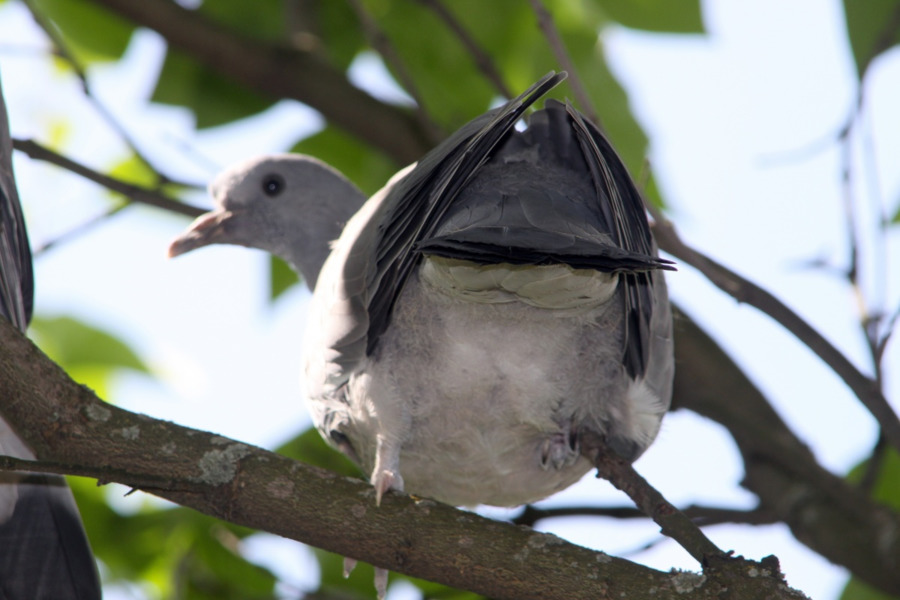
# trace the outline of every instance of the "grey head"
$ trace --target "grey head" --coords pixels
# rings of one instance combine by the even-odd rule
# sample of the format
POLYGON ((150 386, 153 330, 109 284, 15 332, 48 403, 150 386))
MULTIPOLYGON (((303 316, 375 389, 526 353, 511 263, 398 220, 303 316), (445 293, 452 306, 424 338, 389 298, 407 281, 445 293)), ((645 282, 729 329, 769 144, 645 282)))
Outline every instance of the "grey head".
POLYGON ((274 154, 254 158, 233 166, 216 177, 208 187, 216 208, 196 219, 186 232, 173 241, 169 248, 169 256, 174 257, 209 244, 231 244, 260 249, 284 259, 303 277, 310 289, 314 289, 323 263, 331 250, 330 243, 338 238, 346 222, 365 201, 365 196, 339 172, 323 162, 310 156, 287 154, 274 154))

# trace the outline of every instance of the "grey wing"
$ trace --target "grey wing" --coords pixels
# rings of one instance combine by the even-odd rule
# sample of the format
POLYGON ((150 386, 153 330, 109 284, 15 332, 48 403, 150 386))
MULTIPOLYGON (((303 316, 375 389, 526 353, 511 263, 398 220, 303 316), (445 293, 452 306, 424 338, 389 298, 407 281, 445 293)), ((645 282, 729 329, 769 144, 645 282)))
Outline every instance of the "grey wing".
MULTIPOLYGON (((598 204, 605 213, 607 222, 611 225, 610 234, 616 244, 627 251, 656 257, 655 243, 649 228, 642 199, 620 158, 601 132, 568 103, 566 109, 570 116, 593 179, 598 196, 598 204)), ((668 352, 671 353, 671 330, 668 301, 662 274, 645 271, 623 272, 625 311, 625 335, 623 363, 631 379, 642 379, 647 375, 653 354, 654 369, 663 369, 664 356, 655 357, 667 351, 656 341, 668 326, 668 352)), ((657 268, 672 269, 664 261, 660 261, 657 268)))
POLYGON ((0 89, 0 313, 24 332, 30 320, 33 304, 33 278, 32 259, 27 235, 12 168, 12 143, 4 100, 0 89))
POLYGON ((366 353, 370 354, 388 324, 393 306, 403 286, 420 257, 415 245, 422 240, 433 237, 445 212, 490 156, 493 151, 533 103, 566 78, 566 73, 555 74, 551 72, 518 97, 470 122, 424 157, 411 172, 391 189, 384 202, 390 209, 380 227, 381 235, 376 247, 376 258, 369 282, 370 293, 368 305, 369 324, 366 336, 366 353))
MULTIPOLYGON (((50 598, 62 600, 92 600, 101 598, 101 589, 95 564, 72 493, 62 477, 41 475, 25 476, 13 473, 0 473, 0 600, 31 600, 37 598, 50 598)), ((27 235, 12 168, 12 145, 5 104, 0 89, 0 313, 24 332, 31 317, 33 301, 33 280, 32 261, 27 235)), ((0 417, 0 453, 33 459, 31 454, 0 417)))
POLYGON ((414 246, 421 240, 432 235, 443 213, 486 160, 491 152, 531 104, 565 78, 565 74, 550 73, 519 97, 471 121, 413 165, 400 172, 378 193, 370 199, 348 223, 322 270, 311 305, 311 319, 322 324, 307 335, 304 357, 307 390, 311 398, 324 399, 332 397, 349 379, 350 375, 373 350, 389 322, 392 308, 419 257, 414 246))

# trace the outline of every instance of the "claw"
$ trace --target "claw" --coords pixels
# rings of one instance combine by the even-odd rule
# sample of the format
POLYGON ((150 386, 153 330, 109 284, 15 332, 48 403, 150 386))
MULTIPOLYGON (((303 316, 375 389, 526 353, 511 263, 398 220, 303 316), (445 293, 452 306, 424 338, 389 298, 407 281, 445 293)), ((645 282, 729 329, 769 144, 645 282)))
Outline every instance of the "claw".
POLYGON ((349 557, 344 557, 343 562, 343 576, 346 580, 355 568, 357 564, 357 560, 349 557))
POLYGON ((543 470, 553 469, 558 470, 570 466, 576 462, 580 454, 580 445, 578 437, 573 430, 570 425, 566 425, 542 442, 540 450, 540 465, 543 470))
POLYGON ((392 489, 399 491, 403 491, 403 480, 399 473, 387 470, 382 470, 374 475, 372 482, 376 493, 376 505, 380 506, 383 494, 392 489))
POLYGON ((376 589, 378 600, 383 600, 386 594, 389 571, 382 568, 375 567, 374 572, 374 585, 376 589))
POLYGON ((403 492, 404 483, 399 471, 400 450, 398 445, 389 441, 383 437, 379 436, 377 441, 375 465, 370 480, 375 489, 376 495, 376 504, 380 506, 381 500, 385 492, 391 489, 403 492))

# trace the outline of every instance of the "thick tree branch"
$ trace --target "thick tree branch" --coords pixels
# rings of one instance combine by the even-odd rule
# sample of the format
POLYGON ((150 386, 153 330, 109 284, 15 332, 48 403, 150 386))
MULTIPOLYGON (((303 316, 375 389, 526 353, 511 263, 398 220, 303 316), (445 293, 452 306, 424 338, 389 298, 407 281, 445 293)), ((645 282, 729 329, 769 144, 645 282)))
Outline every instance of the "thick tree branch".
POLYGON ((665 573, 564 542, 556 537, 462 512, 440 503, 390 493, 376 509, 373 490, 362 481, 333 474, 239 442, 132 413, 102 402, 88 389, 77 384, 7 322, 0 320, 0 410, 43 460, 74 465, 81 474, 134 487, 237 524, 268 531, 393 570, 499 598, 585 599, 639 597, 654 588, 656 598, 716 598, 727 591, 730 598, 802 598, 784 584, 774 559, 758 563, 737 558, 711 562, 702 576, 682 573, 665 573))
POLYGON ((174 48, 186 53, 225 76, 274 98, 293 98, 318 110, 329 121, 389 155, 402 165, 415 161, 439 140, 430 138, 408 111, 380 101, 351 84, 343 73, 312 52, 268 44, 242 36, 210 21, 196 11, 189 10, 170 0, 90 0, 141 26, 155 30, 174 48))

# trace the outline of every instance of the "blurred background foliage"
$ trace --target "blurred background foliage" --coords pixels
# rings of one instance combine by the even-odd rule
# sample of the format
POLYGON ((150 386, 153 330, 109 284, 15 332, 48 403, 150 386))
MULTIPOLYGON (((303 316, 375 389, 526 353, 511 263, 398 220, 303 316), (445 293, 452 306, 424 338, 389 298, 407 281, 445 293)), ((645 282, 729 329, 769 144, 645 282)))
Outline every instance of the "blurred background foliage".
MULTIPOLYGON (((91 480, 71 479, 106 582, 126 582, 150 597, 190 599, 258 599, 278 597, 276 575, 241 556, 241 541, 254 533, 186 509, 145 502, 138 510, 125 511, 91 480)), ((610 71, 599 34, 611 23, 660 35, 704 34, 699 0, 561 0, 547 3, 562 38, 609 136, 629 167, 657 203, 663 202, 652 182, 643 177, 647 139, 630 110, 627 95, 610 71)), ((396 50, 428 111, 429 125, 444 135, 499 101, 496 89, 474 64, 469 50, 424 1, 364 0, 363 5, 396 50)), ((375 52, 351 2, 340 0, 306 0, 299 17, 291 0, 209 0, 186 3, 199 15, 235 35, 278 47, 310 47, 337 69, 346 70, 361 54, 375 52), (298 34, 297 19, 307 19, 298 34)), ((512 93, 518 93, 550 69, 559 69, 529 3, 522 0, 458 0, 442 3, 498 68, 512 93)), ((154 86, 152 101, 192 110, 198 128, 210 128, 247 118, 271 107, 278 99, 254 92, 182 52, 170 48, 154 86)), ((72 377, 108 399, 109 382, 126 371, 154 378, 152 369, 124 343, 98 327, 63 316, 41 316, 33 322, 31 335, 72 377)), ((88 0, 27 0, 30 7, 72 56, 48 56, 62 72, 72 74, 73 62, 88 71, 95 64, 122 60, 136 26, 88 0)), ((313 154, 341 170, 368 194, 378 189, 401 165, 330 124, 310 137, 296 140, 291 151, 313 154)), ((895 0, 844 1, 848 36, 860 80, 874 57, 898 43, 900 39, 879 37, 883 22, 897 11, 895 0)), ((296 591, 291 597, 328 598, 371 598, 375 593, 367 576, 343 579, 341 558, 316 550, 322 580, 318 591, 296 591)), ((314 430, 307 430, 278 450, 290 457, 358 477, 356 467, 326 447, 314 430)), ((134 154, 109 167, 109 173, 129 182, 150 186, 160 183, 158 175, 134 154)), ((875 495, 900 509, 900 458, 889 453, 875 495)), ((297 282, 295 275, 281 262, 272 260, 271 296, 275 298, 297 282)), ((468 599, 476 596, 411 579, 427 598, 468 599)), ((871 600, 887 598, 852 579, 844 595, 845 600, 871 600)), ((414 99, 399 97, 396 104, 413 114, 414 99)), ((860 477, 865 465, 860 465, 849 477, 860 477)))

